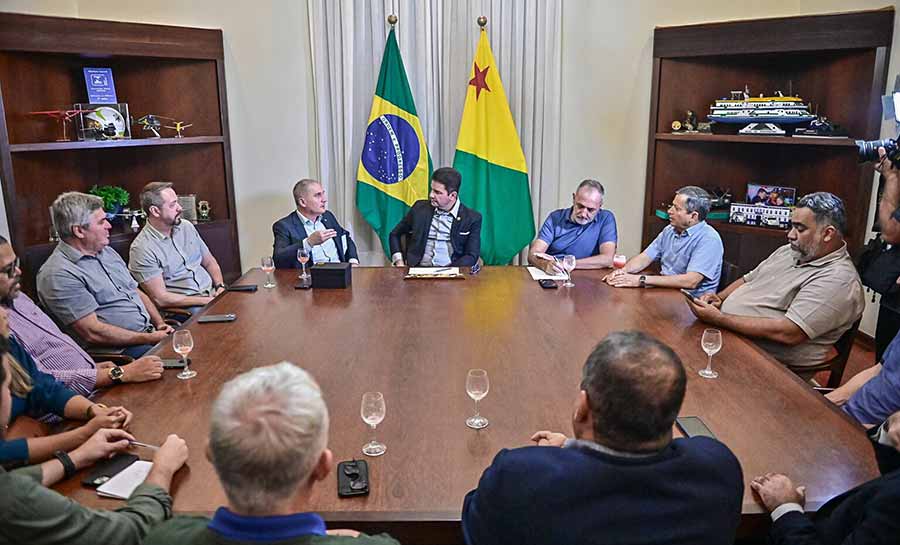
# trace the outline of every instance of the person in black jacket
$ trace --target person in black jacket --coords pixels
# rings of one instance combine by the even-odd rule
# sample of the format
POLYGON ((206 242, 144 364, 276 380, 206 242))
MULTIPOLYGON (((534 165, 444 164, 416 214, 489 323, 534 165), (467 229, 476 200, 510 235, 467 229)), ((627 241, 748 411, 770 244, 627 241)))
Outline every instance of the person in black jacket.
POLYGON ((392 263, 396 266, 436 266, 474 266, 480 255, 482 215, 460 203, 458 192, 461 184, 461 174, 453 167, 442 167, 433 172, 431 183, 430 200, 418 200, 390 233, 389 240, 392 263), (402 249, 401 240, 406 235, 405 256, 402 249))
POLYGON ((302 179, 296 183, 292 191, 297 209, 278 221, 273 226, 274 243, 273 248, 273 258, 275 266, 280 269, 301 268, 296 254, 299 248, 304 247, 310 252, 312 263, 335 262, 348 262, 354 265, 359 265, 357 249, 349 231, 342 227, 333 213, 327 210, 327 197, 322 184, 316 180, 302 179))
POLYGON ((771 514, 773 522, 770 532, 770 542, 777 545, 806 545, 840 543, 860 545, 895 544, 900 538, 900 451, 900 411, 892 415, 880 426, 870 431, 882 476, 833 498, 823 505, 812 519, 804 514, 805 488, 796 486, 786 475, 771 472, 757 477, 750 483, 764 506, 771 514))

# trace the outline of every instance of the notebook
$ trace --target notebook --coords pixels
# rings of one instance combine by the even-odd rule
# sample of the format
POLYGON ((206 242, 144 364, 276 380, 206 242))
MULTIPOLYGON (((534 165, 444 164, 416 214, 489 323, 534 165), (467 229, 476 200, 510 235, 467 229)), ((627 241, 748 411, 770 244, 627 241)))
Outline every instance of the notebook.
POLYGON ((119 499, 128 499, 134 491, 146 478, 152 467, 152 462, 138 460, 117 474, 104 484, 97 488, 98 496, 119 499))

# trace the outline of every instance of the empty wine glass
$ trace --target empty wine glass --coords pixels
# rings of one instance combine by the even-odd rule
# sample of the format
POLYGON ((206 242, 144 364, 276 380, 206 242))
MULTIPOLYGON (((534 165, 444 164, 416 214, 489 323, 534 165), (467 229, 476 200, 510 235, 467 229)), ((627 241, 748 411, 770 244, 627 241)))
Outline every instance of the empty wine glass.
POLYGON ((615 254, 613 260, 613 265, 614 269, 620 269, 624 268, 627 261, 627 256, 620 254, 615 254))
POLYGON ((478 408, 478 402, 488 394, 489 388, 489 380, 487 371, 480 369, 472 369, 468 371, 466 382, 466 391, 470 398, 474 400, 475 404, 475 415, 470 417, 466 421, 466 425, 471 428, 476 429, 481 429, 487 427, 489 423, 488 419, 480 415, 478 408))
POLYGON ((173 339, 173 348, 175 352, 181 355, 184 366, 183 370, 176 376, 179 379, 185 380, 193 378, 197 375, 196 371, 190 370, 189 365, 190 361, 187 356, 193 350, 194 342, 190 331, 185 329, 174 332, 173 339))
POLYGON ((571 280, 571 271, 575 269, 576 265, 576 259, 574 255, 565 255, 559 257, 560 262, 562 268, 566 274, 566 280, 563 284, 564 287, 570 288, 576 286, 571 280))
POLYGON ((272 274, 275 269, 273 258, 269 256, 261 257, 261 266, 262 270, 266 273, 266 283, 262 286, 265 288, 272 288, 276 287, 272 274))
POLYGON ((699 371, 700 376, 710 379, 714 379, 718 377, 718 373, 712 370, 711 365, 713 355, 717 353, 722 347, 722 339, 721 330, 709 328, 704 330, 701 341, 702 350, 708 355, 708 363, 706 368, 699 371))
POLYGON ((386 410, 384 397, 381 392, 367 392, 363 394, 361 405, 361 416, 363 421, 371 427, 372 432, 371 441, 363 446, 362 451, 365 455, 374 457, 382 455, 386 452, 386 446, 376 440, 375 435, 377 425, 384 420, 386 410))
POLYGON ((305 264, 310 260, 310 252, 302 245, 297 251, 297 259, 301 265, 302 272, 299 276, 299 278, 304 280, 308 278, 305 268, 305 264))

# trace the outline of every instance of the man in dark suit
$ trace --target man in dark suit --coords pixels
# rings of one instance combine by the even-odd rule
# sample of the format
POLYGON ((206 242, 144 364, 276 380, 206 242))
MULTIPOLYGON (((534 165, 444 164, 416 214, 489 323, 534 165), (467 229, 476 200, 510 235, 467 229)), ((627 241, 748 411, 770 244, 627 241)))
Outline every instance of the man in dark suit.
POLYGON ((812 519, 804 514, 805 487, 796 487, 788 477, 782 474, 770 473, 754 478, 751 485, 763 505, 771 514, 773 521, 769 536, 771 543, 788 545, 797 544, 809 545, 830 543, 875 544, 896 544, 900 538, 900 443, 900 411, 892 415, 879 427, 870 430, 882 476, 859 486, 830 500, 821 507, 812 519))
POLYGON ((303 179, 294 184, 293 195, 297 209, 273 225, 274 240, 273 257, 276 268, 301 268, 296 254, 300 247, 305 247, 310 253, 312 263, 335 262, 348 262, 355 265, 359 264, 356 246, 349 232, 340 225, 333 213, 326 209, 327 199, 323 186, 317 180, 303 179))
POLYGON ((576 398, 572 420, 574 440, 550 431, 538 431, 531 439, 539 445, 501 451, 481 477, 478 487, 465 497, 462 514, 463 533, 468 545, 514 543, 519 545, 598 544, 732 544, 741 515, 743 481, 740 463, 725 445, 706 436, 672 440, 672 426, 682 404, 687 379, 680 359, 669 347, 641 331, 611 332, 592 352, 584 365, 580 392, 576 398))
POLYGON ((467 207, 460 202, 458 193, 461 183, 461 174, 454 168, 445 167, 436 169, 431 178, 430 202, 422 200, 415 202, 403 219, 394 227, 389 236, 392 263, 396 266, 474 266, 480 255, 480 236, 482 217, 480 213, 467 207), (401 247, 401 236, 407 236, 405 257, 401 247))

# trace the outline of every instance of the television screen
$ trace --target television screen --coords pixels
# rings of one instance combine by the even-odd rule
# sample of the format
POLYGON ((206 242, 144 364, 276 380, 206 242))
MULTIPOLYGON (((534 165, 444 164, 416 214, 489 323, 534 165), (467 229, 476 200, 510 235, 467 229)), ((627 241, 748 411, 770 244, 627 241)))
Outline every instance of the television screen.
POLYGON ((748 184, 747 189, 747 203, 768 206, 794 206, 796 201, 796 189, 789 187, 770 185, 752 184, 748 184))

